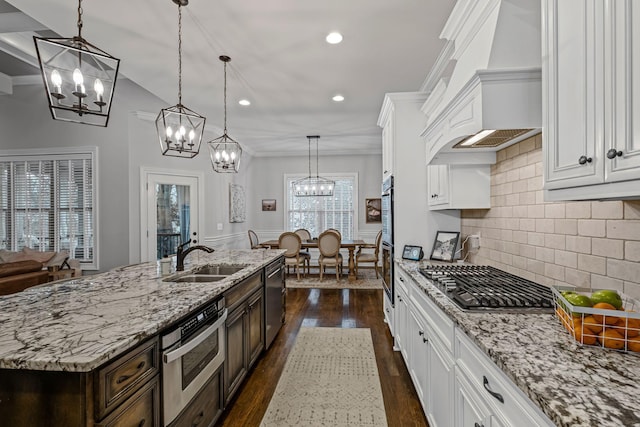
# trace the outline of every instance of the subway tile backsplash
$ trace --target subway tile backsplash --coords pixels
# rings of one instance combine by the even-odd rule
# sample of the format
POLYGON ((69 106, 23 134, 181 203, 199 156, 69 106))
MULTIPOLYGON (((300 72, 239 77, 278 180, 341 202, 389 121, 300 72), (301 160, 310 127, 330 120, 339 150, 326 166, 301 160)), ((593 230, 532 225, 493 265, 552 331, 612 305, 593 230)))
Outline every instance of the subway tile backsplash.
POLYGON ((611 201, 543 202, 543 190, 541 134, 497 152, 497 164, 491 167, 491 209, 461 210, 462 239, 471 234, 481 234, 481 247, 478 253, 469 255, 468 260, 474 263, 491 265, 543 284, 569 284, 582 287, 617 289, 640 300, 640 201, 611 201))

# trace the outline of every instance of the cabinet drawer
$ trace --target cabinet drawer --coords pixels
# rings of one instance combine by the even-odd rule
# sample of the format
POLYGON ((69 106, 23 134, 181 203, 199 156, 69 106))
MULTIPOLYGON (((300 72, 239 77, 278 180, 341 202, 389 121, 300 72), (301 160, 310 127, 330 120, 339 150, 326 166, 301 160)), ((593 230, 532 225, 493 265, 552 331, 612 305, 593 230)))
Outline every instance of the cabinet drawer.
POLYGON ((158 338, 156 337, 120 357, 98 370, 95 375, 95 402, 96 419, 101 419, 130 396, 143 384, 159 372, 159 353, 158 338))
POLYGON ((202 427, 212 427, 222 412, 222 371, 220 368, 214 375, 203 387, 177 418, 171 423, 169 427, 191 427, 195 426, 202 427))
POLYGON ((240 302, 241 302, 254 291, 263 286, 262 277, 262 271, 259 271, 236 285, 224 293, 226 306, 230 313, 240 302))
POLYGON ((539 409, 533 405, 520 389, 507 378, 491 360, 477 348, 463 332, 456 330, 457 364, 461 372, 476 389, 484 401, 506 425, 551 426, 553 425, 539 409))
POLYGON ((453 354, 454 331, 455 330, 453 321, 438 307, 430 299, 422 287, 413 281, 410 299, 412 303, 422 314, 426 319, 435 334, 449 353, 453 354))
POLYGON ((159 389, 158 376, 137 391, 134 395, 103 421, 94 425, 97 427, 127 427, 134 426, 145 427, 158 426, 160 421, 159 416, 160 411, 159 406, 159 389))

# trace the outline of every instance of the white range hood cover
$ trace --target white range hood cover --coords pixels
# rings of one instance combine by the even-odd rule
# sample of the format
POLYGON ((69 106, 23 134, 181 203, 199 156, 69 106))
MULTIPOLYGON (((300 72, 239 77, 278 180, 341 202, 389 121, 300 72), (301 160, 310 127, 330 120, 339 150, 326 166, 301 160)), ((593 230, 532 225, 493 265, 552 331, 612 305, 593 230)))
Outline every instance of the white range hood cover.
MULTIPOLYGON (((440 63, 454 64, 450 78, 430 75, 427 80, 435 80, 439 77, 422 109, 427 117, 427 125, 421 135, 427 143, 427 164, 450 163, 495 163, 495 151, 540 132, 542 120, 541 61, 541 6, 539 0, 458 0, 441 35, 449 43, 443 52, 448 58, 440 58, 440 63), (452 148, 462 140, 485 129, 509 130, 514 129, 532 129, 516 138, 496 147, 470 147, 452 148)), ((442 66, 438 72, 442 74, 446 67, 442 66)))

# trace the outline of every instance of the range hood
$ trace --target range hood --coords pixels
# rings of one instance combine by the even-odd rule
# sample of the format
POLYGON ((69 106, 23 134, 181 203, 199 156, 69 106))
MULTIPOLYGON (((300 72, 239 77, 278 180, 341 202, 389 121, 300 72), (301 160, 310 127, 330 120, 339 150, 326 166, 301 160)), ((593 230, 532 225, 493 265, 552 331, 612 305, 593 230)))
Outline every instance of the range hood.
POLYGON ((541 52, 541 6, 539 0, 458 0, 441 34, 447 43, 422 89, 431 93, 421 109, 427 117, 426 127, 421 134, 427 144, 427 164, 448 164, 461 163, 474 164, 495 163, 495 152, 540 132, 542 124, 541 52))

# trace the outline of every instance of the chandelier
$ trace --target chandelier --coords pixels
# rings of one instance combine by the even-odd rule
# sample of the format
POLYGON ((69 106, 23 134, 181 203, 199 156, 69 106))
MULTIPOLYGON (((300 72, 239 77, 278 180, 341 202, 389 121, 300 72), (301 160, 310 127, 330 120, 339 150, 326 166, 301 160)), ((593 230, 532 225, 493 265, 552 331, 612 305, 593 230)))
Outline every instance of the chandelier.
POLYGON ((77 21, 78 35, 71 38, 51 38, 33 37, 50 110, 53 119, 105 127, 107 127, 120 60, 112 56, 86 41, 82 36, 83 20, 82 0, 78 0, 77 21))
POLYGON ((182 104, 182 14, 181 7, 188 5, 188 0, 172 0, 178 7, 178 103, 174 106, 162 109, 156 119, 156 126, 160 144, 162 155, 169 156, 187 158, 194 158, 199 152, 205 125, 206 118, 191 110, 182 104))
POLYGON ((306 196, 332 196, 335 185, 334 181, 318 176, 318 141, 321 136, 307 136, 309 147, 309 177, 294 181, 292 184, 295 196, 301 197, 306 196), (316 175, 315 177, 311 175, 311 139, 315 137, 316 143, 316 175))
POLYGON ((232 58, 223 55, 218 58, 224 63, 224 132, 222 136, 208 142, 212 166, 215 172, 222 173, 238 173, 242 152, 240 144, 227 135, 227 64, 232 58))

